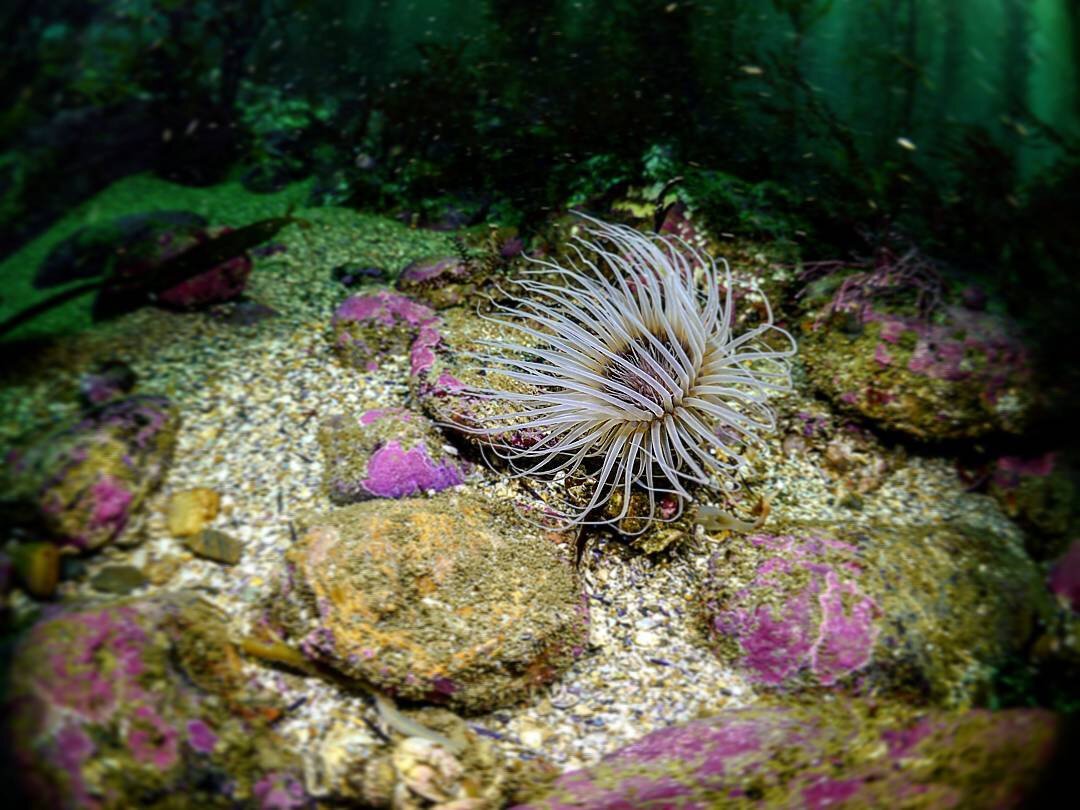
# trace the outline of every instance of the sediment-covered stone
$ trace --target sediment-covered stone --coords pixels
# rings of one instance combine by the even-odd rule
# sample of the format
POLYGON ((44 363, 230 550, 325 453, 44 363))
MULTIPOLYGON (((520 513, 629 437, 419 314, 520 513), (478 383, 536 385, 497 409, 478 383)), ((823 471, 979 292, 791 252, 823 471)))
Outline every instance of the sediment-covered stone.
POLYGON ((813 384, 843 410, 853 412, 884 427, 925 439, 971 438, 995 431, 1019 433, 1029 421, 1035 402, 1030 355, 1013 330, 998 317, 957 306, 943 309, 938 321, 869 307, 857 312, 842 312, 824 320, 814 314, 804 320, 799 350, 813 384))
POLYGON ((440 703, 460 711, 475 712, 510 704, 559 675, 582 653, 587 634, 587 617, 579 580, 563 549, 507 508, 496 507, 474 497, 443 494, 431 498, 361 503, 310 520, 299 543, 287 554, 288 577, 272 601, 275 618, 306 657, 402 698, 440 703))

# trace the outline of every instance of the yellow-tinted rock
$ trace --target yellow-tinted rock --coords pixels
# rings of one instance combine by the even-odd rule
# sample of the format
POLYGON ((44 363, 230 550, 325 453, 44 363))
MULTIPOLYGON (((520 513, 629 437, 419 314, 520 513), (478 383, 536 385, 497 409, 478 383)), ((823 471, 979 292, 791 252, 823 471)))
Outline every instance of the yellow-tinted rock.
POLYGON ((342 508, 306 523, 306 533, 286 554, 291 574, 273 599, 272 611, 305 656, 401 698, 444 703, 458 711, 478 712, 513 703, 561 674, 583 652, 587 637, 587 610, 569 550, 555 544, 513 510, 469 496, 440 494, 431 498, 368 502, 342 508))
POLYGON ((203 530, 218 514, 220 503, 220 496, 216 491, 206 488, 197 488, 176 493, 170 498, 167 508, 167 524, 170 533, 178 537, 186 537, 194 535, 203 530))
POLYGON ((205 529, 187 540, 185 544, 190 551, 199 556, 229 565, 233 565, 240 561, 243 550, 242 542, 227 533, 211 529, 205 529))
POLYGON ((46 599, 52 596, 58 584, 60 567, 60 554, 56 545, 44 541, 13 546, 11 552, 13 563, 20 582, 27 592, 32 596, 39 599, 46 599))

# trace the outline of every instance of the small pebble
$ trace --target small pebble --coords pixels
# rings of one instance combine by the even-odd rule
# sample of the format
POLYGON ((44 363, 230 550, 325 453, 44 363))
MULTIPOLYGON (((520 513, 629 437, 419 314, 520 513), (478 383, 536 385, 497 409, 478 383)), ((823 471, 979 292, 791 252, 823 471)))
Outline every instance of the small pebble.
POLYGON ((105 593, 120 595, 125 595, 147 584, 148 580, 145 574, 138 568, 128 565, 112 565, 101 568, 91 579, 90 584, 95 590, 105 593))
POLYGON ((220 496, 216 491, 206 488, 195 488, 174 494, 168 503, 166 518, 169 532, 178 537, 186 537, 194 535, 201 531, 217 516, 220 504, 220 496))
POLYGON ((659 636, 654 632, 650 630, 642 630, 635 633, 634 640, 635 645, 642 647, 653 647, 658 645, 660 641, 659 636))
POLYGON ((60 556, 56 544, 45 542, 18 544, 10 548, 10 552, 13 566, 18 579, 28 594, 37 599, 46 599, 52 596, 58 584, 60 569, 60 556))
POLYGON ((198 556, 229 565, 235 565, 241 559, 243 548, 242 542, 231 535, 224 532, 212 529, 205 529, 196 535, 188 539, 185 544, 189 550, 198 556))

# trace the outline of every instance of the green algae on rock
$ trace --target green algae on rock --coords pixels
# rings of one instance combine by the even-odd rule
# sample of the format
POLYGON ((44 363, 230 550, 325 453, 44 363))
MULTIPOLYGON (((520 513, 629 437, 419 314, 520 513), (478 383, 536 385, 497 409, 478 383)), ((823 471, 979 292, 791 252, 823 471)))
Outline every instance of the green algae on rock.
POLYGON ((722 660, 744 672, 757 685, 786 691, 837 687, 860 693, 901 695, 949 706, 965 706, 987 701, 996 667, 1025 648, 1050 608, 1038 571, 1017 539, 983 534, 962 527, 877 525, 866 529, 794 527, 784 534, 755 534, 726 543, 714 556, 700 594, 711 644, 722 660))
POLYGON ((430 498, 355 504, 307 521, 303 538, 287 554, 288 574, 272 601, 271 612, 305 656, 364 684, 370 684, 400 698, 440 703, 459 711, 478 712, 511 704, 560 675, 583 651, 587 636, 587 613, 579 580, 563 549, 506 507, 496 506, 473 496, 443 494, 430 498))

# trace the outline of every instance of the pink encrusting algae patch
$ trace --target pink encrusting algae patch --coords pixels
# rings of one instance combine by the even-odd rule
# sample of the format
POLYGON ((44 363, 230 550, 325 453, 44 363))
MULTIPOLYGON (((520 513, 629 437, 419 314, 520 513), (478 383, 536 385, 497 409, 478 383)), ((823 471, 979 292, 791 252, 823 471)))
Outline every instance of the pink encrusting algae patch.
POLYGON ((430 323, 422 326, 410 349, 410 370, 412 375, 416 376, 430 369, 435 361, 434 348, 441 342, 441 336, 435 324, 430 323))
POLYGON ((188 744, 195 750, 200 753, 211 753, 215 748, 217 741, 217 736, 203 720, 193 720, 188 722, 186 727, 188 744))
POLYGON ((776 554, 763 559, 751 584, 738 590, 715 613, 710 624, 713 637, 734 639, 742 651, 741 662, 753 680, 772 686, 784 685, 802 671, 809 672, 818 683, 829 686, 866 667, 871 661, 873 648, 880 632, 881 611, 873 599, 863 593, 856 580, 861 570, 853 546, 829 538, 757 535, 750 538, 750 542, 776 554), (761 600, 765 591, 781 594, 783 598, 779 604, 761 600), (835 553, 848 558, 838 562, 830 561, 835 553))
POLYGON ((372 455, 368 462, 368 476, 363 482, 364 488, 372 494, 379 497, 401 498, 428 490, 440 491, 449 487, 464 483, 464 477, 458 467, 451 463, 436 464, 421 445, 406 450, 397 441, 390 441, 372 455))
POLYGON ((107 525, 114 525, 118 529, 123 527, 127 520, 129 508, 133 499, 133 494, 119 480, 112 476, 104 475, 91 488, 91 495, 94 501, 94 507, 91 518, 91 527, 95 528, 107 525))
POLYGON ((334 321, 375 322, 384 326, 393 326, 402 322, 410 326, 419 327, 435 318, 434 311, 426 306, 401 295, 387 292, 380 292, 370 295, 362 295, 349 297, 339 306, 334 315, 334 321))

